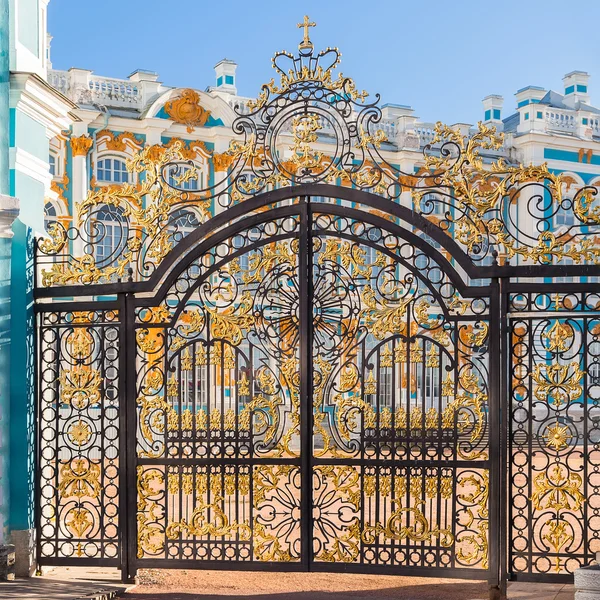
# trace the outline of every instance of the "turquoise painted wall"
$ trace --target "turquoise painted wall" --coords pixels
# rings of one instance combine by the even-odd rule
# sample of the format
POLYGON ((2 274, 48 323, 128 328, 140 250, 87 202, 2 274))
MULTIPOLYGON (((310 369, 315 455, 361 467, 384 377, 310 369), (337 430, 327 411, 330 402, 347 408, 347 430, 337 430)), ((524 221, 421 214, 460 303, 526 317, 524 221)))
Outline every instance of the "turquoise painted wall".
MULTIPOLYGON (((9 513, 9 429, 10 405, 9 388, 10 366, 10 256, 11 240, 0 239, 0 543, 7 538, 9 513)), ((10 48, 9 31, 10 27, 9 16, 9 0, 0 0, 0 194, 9 194, 9 130, 10 126, 9 113, 9 58, 10 48)))
POLYGON ((46 162, 48 161, 48 154, 49 144, 46 135, 46 131, 44 126, 19 110, 11 109, 11 119, 14 123, 15 127, 14 132, 18 132, 19 147, 29 153, 46 162))
POLYGON ((13 224, 12 256, 11 254, 12 274, 10 286, 11 306, 10 333, 10 367, 11 371, 10 386, 10 506, 9 529, 23 530, 34 527, 33 505, 35 440, 33 359, 35 355, 33 343, 33 316, 32 263, 30 259, 31 229, 18 220, 13 224))

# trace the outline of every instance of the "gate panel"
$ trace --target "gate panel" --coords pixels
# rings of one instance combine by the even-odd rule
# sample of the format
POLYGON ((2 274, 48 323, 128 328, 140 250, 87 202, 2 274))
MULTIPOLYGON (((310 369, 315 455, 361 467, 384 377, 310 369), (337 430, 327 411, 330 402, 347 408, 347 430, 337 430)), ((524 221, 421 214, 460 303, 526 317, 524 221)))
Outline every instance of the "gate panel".
POLYGON ((153 563, 223 564, 301 561, 300 506, 301 478, 300 465, 299 344, 298 218, 274 219, 241 232, 194 260, 174 283, 160 307, 138 307, 136 328, 137 350, 138 459, 137 476, 138 498, 138 566, 153 563))
POLYGON ((121 456, 119 447, 120 417, 119 394, 119 344, 120 324, 118 310, 101 310, 52 311, 40 313, 39 340, 40 371, 39 408, 41 445, 39 461, 40 491, 38 550, 40 564, 90 562, 117 566, 119 562, 119 526, 120 508, 119 483, 121 456))
POLYGON ((488 570, 488 488, 489 484, 488 413, 488 372, 489 304, 487 300, 462 298, 434 257, 383 228, 346 217, 318 214, 314 217, 313 317, 314 413, 313 472, 314 560, 318 563, 334 562, 391 569, 400 574, 403 568, 427 568, 428 573, 450 569, 488 570))
POLYGON ((510 295, 509 309, 511 345, 510 374, 512 384, 509 453, 511 482, 510 495, 510 570, 514 578, 533 579, 545 576, 564 577, 593 560, 600 547, 600 379, 600 318, 597 313, 600 297, 597 293, 553 293, 523 293, 510 295))

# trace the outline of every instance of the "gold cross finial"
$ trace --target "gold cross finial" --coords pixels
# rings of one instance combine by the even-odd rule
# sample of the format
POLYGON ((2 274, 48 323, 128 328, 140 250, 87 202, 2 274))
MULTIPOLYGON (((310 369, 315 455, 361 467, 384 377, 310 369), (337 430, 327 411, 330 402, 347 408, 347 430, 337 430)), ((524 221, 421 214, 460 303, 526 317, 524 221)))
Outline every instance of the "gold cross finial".
POLYGON ((309 38, 309 27, 316 27, 316 23, 310 21, 309 17, 305 14, 303 23, 298 23, 296 27, 304 29, 304 36, 303 40, 299 45, 299 50, 306 49, 312 49, 313 45, 309 38))

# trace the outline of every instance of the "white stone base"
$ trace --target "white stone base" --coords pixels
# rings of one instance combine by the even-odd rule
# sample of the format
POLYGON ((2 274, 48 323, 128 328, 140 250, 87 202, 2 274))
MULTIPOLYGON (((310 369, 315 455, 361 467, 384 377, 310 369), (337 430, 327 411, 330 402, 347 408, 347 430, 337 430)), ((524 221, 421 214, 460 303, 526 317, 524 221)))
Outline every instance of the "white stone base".
POLYGON ((575 595, 575 600, 600 600, 600 564, 578 569, 574 572, 575 595))
POLYGON ((26 530, 12 530, 10 534, 11 542, 15 547, 15 573, 17 577, 30 577, 34 575, 35 569, 35 529, 28 529, 26 530))

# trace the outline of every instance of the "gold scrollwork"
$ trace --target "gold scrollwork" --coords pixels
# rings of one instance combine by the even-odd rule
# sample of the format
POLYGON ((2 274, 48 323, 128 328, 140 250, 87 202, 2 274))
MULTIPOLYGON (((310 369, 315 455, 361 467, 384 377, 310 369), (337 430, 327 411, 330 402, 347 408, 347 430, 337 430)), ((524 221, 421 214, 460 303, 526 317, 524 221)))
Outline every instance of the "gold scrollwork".
POLYGON ((143 558, 146 553, 156 554, 163 550, 165 544, 163 527, 157 524, 164 514, 164 508, 162 504, 151 498, 161 494, 161 489, 164 484, 164 474, 156 469, 147 470, 142 466, 137 466, 137 558, 143 558))
POLYGON ((364 528, 361 535, 362 541, 366 544, 373 544, 380 535, 387 539, 400 541, 406 539, 416 542, 430 541, 434 538, 438 539, 441 546, 450 547, 454 541, 453 533, 448 529, 436 527, 432 528, 428 520, 421 511, 419 507, 425 503, 421 501, 416 502, 414 506, 403 508, 400 501, 396 499, 397 508, 390 516, 384 526, 379 523, 368 525, 364 528), (404 524, 410 522, 412 516, 413 524, 404 524))
POLYGON ((206 535, 216 537, 223 537, 227 538, 237 535, 240 540, 247 541, 251 539, 252 531, 250 527, 247 523, 238 523, 229 519, 220 506, 223 501, 222 496, 216 496, 212 503, 201 503, 194 509, 189 523, 184 519, 175 522, 171 522, 167 525, 166 532, 167 539, 175 539, 184 534, 195 536, 202 536, 206 535))
POLYGON ((59 498, 67 498, 73 496, 80 498, 85 497, 98 498, 101 491, 100 477, 101 473, 100 465, 83 458, 75 458, 61 467, 60 472, 60 482, 58 488, 59 498))
POLYGON ((577 399, 582 393, 582 387, 581 382, 585 373, 581 370, 578 362, 572 362, 568 364, 551 363, 553 364, 535 364, 532 371, 532 377, 536 385, 534 392, 535 397, 542 402, 548 402, 551 400, 556 407, 577 399))
POLYGON ((550 477, 544 472, 538 474, 534 479, 534 489, 531 499, 534 510, 544 510, 549 509, 558 511, 562 510, 577 511, 581 509, 585 501, 585 497, 581 491, 583 487, 583 481, 581 476, 577 473, 569 473, 567 468, 560 464, 556 464, 551 468, 550 477))

